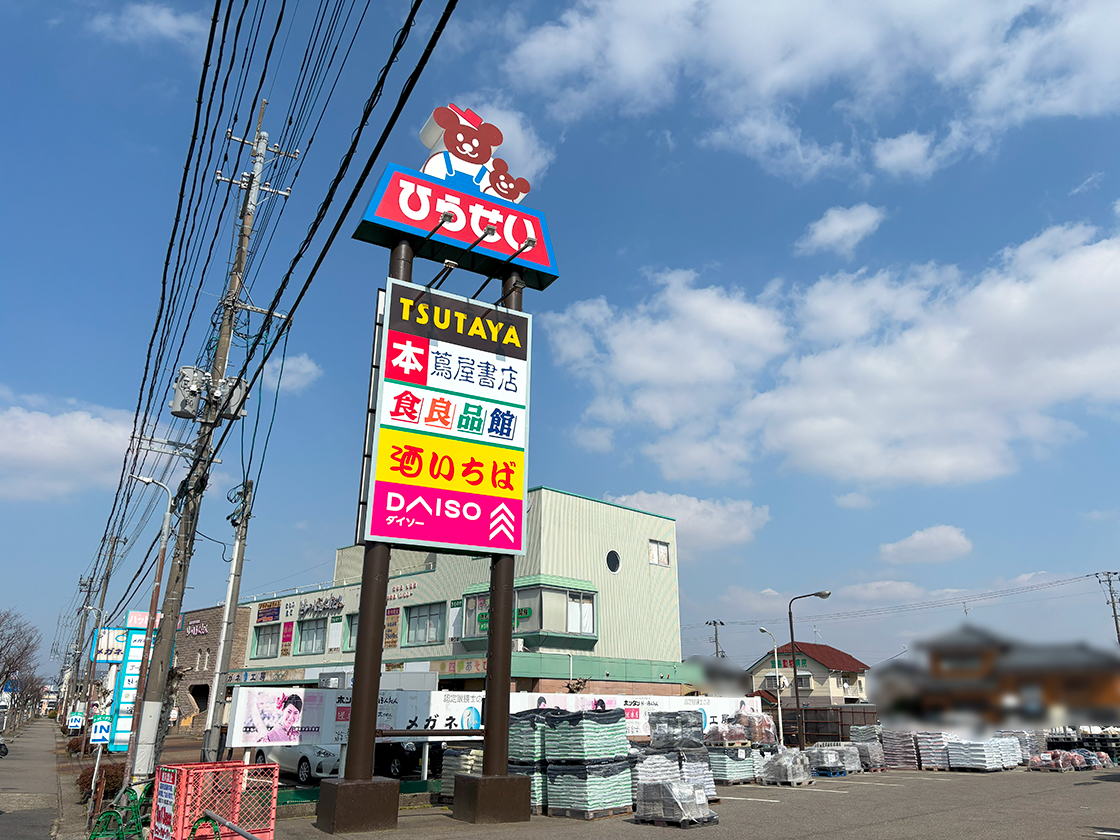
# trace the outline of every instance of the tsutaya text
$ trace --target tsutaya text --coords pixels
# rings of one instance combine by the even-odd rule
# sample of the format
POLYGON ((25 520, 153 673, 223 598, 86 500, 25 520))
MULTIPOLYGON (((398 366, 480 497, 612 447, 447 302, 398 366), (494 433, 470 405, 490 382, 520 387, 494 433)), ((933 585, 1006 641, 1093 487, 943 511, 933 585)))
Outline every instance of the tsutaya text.
POLYGON ((398 544, 466 551, 523 553, 531 329, 531 316, 390 280, 386 292, 387 309, 382 343, 376 419, 375 454, 366 537, 398 544))

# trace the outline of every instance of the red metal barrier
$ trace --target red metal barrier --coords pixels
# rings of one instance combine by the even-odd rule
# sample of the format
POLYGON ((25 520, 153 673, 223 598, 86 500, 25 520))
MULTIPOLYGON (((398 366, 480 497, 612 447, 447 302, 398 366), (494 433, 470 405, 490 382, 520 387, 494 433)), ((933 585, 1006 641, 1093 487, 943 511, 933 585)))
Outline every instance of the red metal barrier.
MULTIPOLYGON (((194 822, 203 816, 203 811, 209 810, 240 826, 260 840, 274 840, 279 767, 275 764, 246 765, 240 762, 219 762, 170 765, 162 765, 157 772, 153 800, 151 840, 187 840, 194 822)), ((236 832, 223 828, 221 834, 222 839, 238 838, 236 832)))

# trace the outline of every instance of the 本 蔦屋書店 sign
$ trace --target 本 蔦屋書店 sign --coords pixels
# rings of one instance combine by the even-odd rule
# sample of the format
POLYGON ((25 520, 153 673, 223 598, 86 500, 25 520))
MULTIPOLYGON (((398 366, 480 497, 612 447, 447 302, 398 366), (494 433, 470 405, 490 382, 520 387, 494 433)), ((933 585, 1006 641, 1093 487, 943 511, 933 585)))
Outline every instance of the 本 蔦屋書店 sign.
POLYGON ((433 548, 523 554, 531 326, 530 315, 390 280, 386 292, 386 315, 382 341, 374 467, 371 478, 366 539, 433 548))

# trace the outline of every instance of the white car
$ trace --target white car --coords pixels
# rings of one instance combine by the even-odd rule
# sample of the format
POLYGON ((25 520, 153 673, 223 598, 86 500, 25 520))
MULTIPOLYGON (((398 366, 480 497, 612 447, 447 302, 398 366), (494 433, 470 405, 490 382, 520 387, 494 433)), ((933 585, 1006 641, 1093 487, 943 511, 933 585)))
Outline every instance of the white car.
POLYGON ((270 745, 264 744, 257 746, 254 755, 254 764, 275 763, 279 765, 281 772, 293 773, 301 783, 307 784, 313 779, 320 779, 338 775, 340 748, 335 745, 270 745))

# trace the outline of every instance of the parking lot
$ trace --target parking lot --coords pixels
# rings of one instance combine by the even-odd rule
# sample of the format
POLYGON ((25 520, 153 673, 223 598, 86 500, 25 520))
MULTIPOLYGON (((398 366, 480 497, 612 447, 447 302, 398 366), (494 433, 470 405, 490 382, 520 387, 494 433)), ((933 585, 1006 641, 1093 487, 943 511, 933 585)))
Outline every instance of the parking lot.
MULTIPOLYGON (((994 773, 895 771, 836 779, 817 779, 808 787, 742 785, 718 788, 722 800, 712 806, 721 819, 718 825, 691 828, 712 840, 740 838, 747 834, 762 837, 826 838, 830 840, 906 840, 910 838, 965 838, 979 840, 1038 838, 1042 837, 1085 838, 1120 835, 1120 771, 1048 773, 1020 769, 994 773)), ((629 816, 588 822, 535 816, 529 824, 478 826, 456 822, 445 807, 401 810, 396 836, 432 840, 475 835, 498 838, 620 838, 681 830, 635 824, 629 816)), ((323 839, 311 819, 278 822, 277 840, 323 839)))

